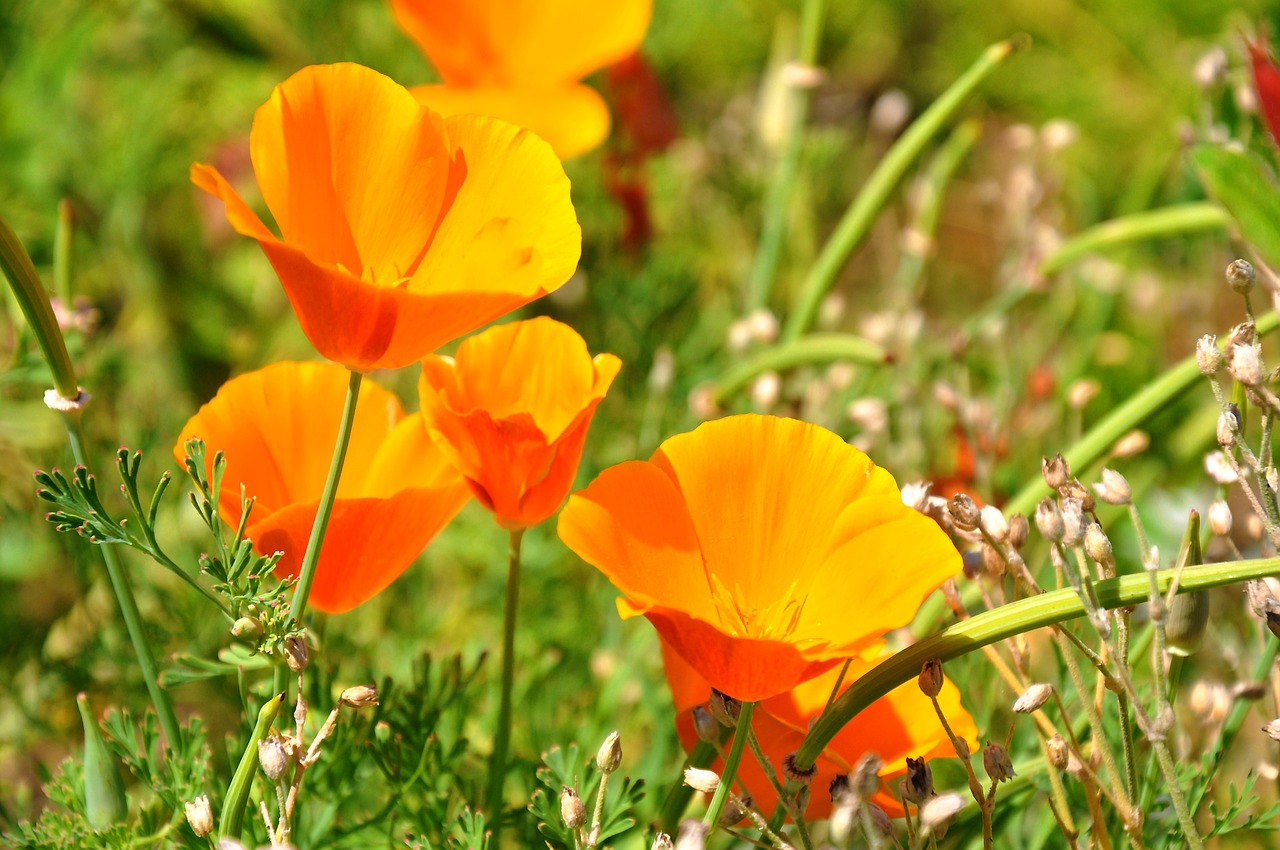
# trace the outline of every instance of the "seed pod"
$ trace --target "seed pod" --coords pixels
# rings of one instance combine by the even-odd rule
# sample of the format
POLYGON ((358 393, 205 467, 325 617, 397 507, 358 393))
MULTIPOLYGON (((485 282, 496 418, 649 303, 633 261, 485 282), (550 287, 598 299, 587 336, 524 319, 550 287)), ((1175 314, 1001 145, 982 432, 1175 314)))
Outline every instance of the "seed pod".
POLYGON ((1018 513, 1011 516, 1008 521, 1009 529, 1007 541, 1015 550, 1021 550, 1027 540, 1029 533, 1029 524, 1027 518, 1022 514, 1018 513))
POLYGON ((378 694, 376 688, 370 685, 359 685, 345 689, 340 696, 340 702, 358 708, 378 705, 378 694))
POLYGON ((964 493, 959 493, 952 497, 948 506, 949 512, 956 527, 963 531, 974 531, 979 527, 981 512, 973 498, 964 493))
POLYGON ((689 767, 684 770, 684 783, 695 790, 706 793, 714 793, 719 784, 719 776, 713 771, 693 767, 689 767))
POLYGON ((922 836, 938 835, 967 804, 966 799, 958 793, 952 792, 947 793, 931 798, 920 807, 920 832, 922 836))
POLYGON ((104 829, 124 820, 128 809, 123 783, 116 763, 107 747, 100 728, 84 693, 79 693, 76 699, 84 730, 85 738, 83 768, 83 775, 87 820, 96 829, 104 829))
POLYGON ((1059 734, 1055 733, 1053 737, 1046 742, 1046 746, 1050 763, 1058 770, 1066 770, 1070 759, 1069 749, 1063 737, 1059 734))
POLYGON ((983 762, 987 775, 994 782, 1008 781, 1016 775, 1007 752, 1003 745, 995 742, 989 742, 983 750, 983 762))
POLYGON ((931 658, 924 663, 918 678, 918 685, 921 691, 926 697, 935 698, 939 693, 943 683, 943 675, 941 661, 936 658, 931 658))
POLYGON ((207 795, 201 794, 192 801, 184 803, 184 808, 186 820, 197 837, 202 837, 209 834, 213 828, 213 822, 211 806, 207 795))
POLYGON ((1233 291, 1246 296, 1254 287, 1256 283, 1256 273, 1252 265, 1244 259, 1236 259, 1227 266, 1225 275, 1227 283, 1233 291))
POLYGON ((919 804, 934 795, 933 779, 930 767, 924 758, 907 757, 906 762, 907 772, 902 784, 903 797, 908 802, 919 804))
POLYGON ((979 522, 984 533, 997 542, 1002 542, 1008 538, 1009 532, 1009 525, 1000 509, 988 504, 979 511, 979 522))
POLYGON ((1102 566, 1109 568, 1113 566, 1115 562, 1112 544, 1099 523, 1091 522, 1086 529, 1084 539, 1084 548, 1089 557, 1102 566))
POLYGON ((1047 496, 1038 503, 1035 513, 1035 519, 1038 530, 1049 541, 1055 543, 1062 543, 1065 532, 1065 526, 1061 511, 1055 500, 1047 496))
POLYGON ((1052 490, 1056 491, 1066 484, 1070 477, 1070 468, 1062 454, 1058 453, 1052 458, 1042 458, 1042 474, 1046 483, 1052 490))
POLYGON ((694 708, 692 714, 695 732, 700 740, 709 743, 718 743, 720 734, 720 725, 705 706, 699 705, 694 708))
POLYGON ((258 752, 259 762, 268 779, 275 781, 283 776, 287 770, 289 761, 280 738, 274 735, 258 741, 258 752))
POLYGON ((1110 468, 1103 468, 1099 482, 1094 485, 1094 490, 1099 500, 1107 504, 1120 506, 1127 505, 1131 502, 1132 497, 1130 485, 1122 474, 1110 468))
POLYGON ((1233 516, 1229 505, 1225 500, 1219 499, 1211 503, 1208 513, 1209 523, 1214 535, 1220 537, 1225 537, 1230 535, 1233 523, 1233 516))
POLYGON ((1196 348, 1196 357, 1198 368, 1204 376, 1214 376, 1221 368, 1223 359, 1222 354, 1216 343, 1216 337, 1212 335, 1205 335, 1198 340, 1196 348))
POLYGON ((564 786, 561 793, 560 804, 561 813, 564 824, 571 829, 580 829, 586 822, 586 814, 585 805, 574 787, 564 786))
POLYGON ((737 722, 741 709, 741 702, 713 688, 708 704, 710 712, 714 718, 720 725, 732 728, 736 727, 737 722))
POLYGON ((1080 500, 1073 498, 1065 498, 1061 507, 1061 515, 1063 523, 1062 545, 1072 549, 1083 544, 1085 528, 1084 511, 1080 500))
POLYGON ((1053 685, 1045 683, 1037 683, 1031 685, 1015 702, 1013 706, 1014 712, 1027 714, 1035 712, 1044 706, 1053 694, 1053 685))
POLYGON ((1263 731, 1274 741, 1280 742, 1280 719, 1276 719, 1269 722, 1262 727, 1263 731))

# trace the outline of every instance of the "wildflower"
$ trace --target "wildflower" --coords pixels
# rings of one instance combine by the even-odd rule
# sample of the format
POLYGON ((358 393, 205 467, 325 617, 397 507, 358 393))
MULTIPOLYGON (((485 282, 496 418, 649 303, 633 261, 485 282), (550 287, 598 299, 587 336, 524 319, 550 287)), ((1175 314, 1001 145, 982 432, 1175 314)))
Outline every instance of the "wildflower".
POLYGON ((432 356, 423 361, 419 390, 422 413, 431 437, 444 455, 461 472, 474 495, 508 531, 538 524, 557 511, 572 485, 592 415, 609 388, 621 365, 617 357, 605 353, 592 358, 580 336, 566 325, 545 317, 497 326, 462 342, 454 359, 432 356))
MULTIPOLYGON (((210 464, 216 450, 225 452, 226 468, 218 498, 223 517, 234 526, 241 518, 241 489, 255 500, 245 532, 260 553, 283 552, 276 571, 283 576, 297 576, 327 474, 348 380, 345 370, 334 364, 284 362, 232 379, 184 426, 173 453, 183 463, 185 441, 197 437, 205 440, 210 464)), ((346 464, 311 591, 311 603, 324 612, 345 612, 381 591, 403 572, 468 499, 466 485, 431 442, 419 416, 406 417, 395 396, 366 380, 357 405, 346 464)))
POLYGON ((353 63, 303 68, 279 86, 256 113, 249 147, 259 187, 282 235, 276 238, 215 168, 197 163, 190 170, 194 184, 225 202, 228 219, 239 233, 257 240, 277 272, 306 335, 324 357, 359 371, 407 366, 443 344, 559 287, 573 274, 580 252, 581 235, 569 196, 569 183, 556 157, 540 138, 502 121, 471 115, 443 118, 418 103, 408 91, 381 74, 353 63))
MULTIPOLYGON (((955 756, 952 745, 939 724, 931 702, 913 682, 899 687, 861 712, 835 736, 813 765, 817 769, 809 784, 814 790, 805 809, 807 819, 828 818, 833 808, 832 795, 821 790, 849 787, 863 800, 873 800, 894 815, 901 815, 901 805, 888 791, 878 792, 881 779, 892 780, 904 775, 908 755, 930 758, 955 756), (835 783, 840 775, 851 777, 844 783, 835 783)), ((812 721, 823 711, 840 672, 836 668, 785 693, 760 702, 752 715, 752 729, 777 774, 783 774, 787 756, 797 750, 812 721)), ((711 686, 669 646, 663 645, 663 661, 677 714, 676 727, 685 749, 692 749, 698 741, 694 723, 694 708, 707 700, 711 686)), ((754 758, 743 757, 735 779, 752 795, 759 810, 770 813, 776 802, 776 794, 764 771, 754 758)), ((974 722, 962 706, 957 686, 944 678, 937 699, 957 735, 973 740, 978 736, 974 722)), ((843 680, 842 690, 871 669, 881 659, 876 655, 866 659, 853 658, 843 680)), ((721 770, 718 762, 710 768, 721 770)))
POLYGON ((903 504, 892 477, 836 435, 817 426, 775 416, 741 415, 714 421, 663 443, 649 461, 626 462, 605 471, 586 489, 573 494, 559 520, 559 534, 567 546, 605 573, 624 595, 617 601, 621 616, 645 615, 671 647, 715 689, 738 699, 755 701, 778 695, 862 652, 877 653, 884 633, 912 619, 921 600, 960 570, 960 558, 947 537, 933 522, 903 504))
POLYGON ((391 0, 396 20, 433 63, 444 84, 415 87, 412 92, 421 102, 446 115, 478 114, 495 116, 530 129, 547 140, 561 157, 570 157, 596 147, 609 131, 609 111, 597 92, 577 81, 591 72, 631 55, 639 47, 651 15, 651 0, 617 0, 607 3, 575 0, 391 0))

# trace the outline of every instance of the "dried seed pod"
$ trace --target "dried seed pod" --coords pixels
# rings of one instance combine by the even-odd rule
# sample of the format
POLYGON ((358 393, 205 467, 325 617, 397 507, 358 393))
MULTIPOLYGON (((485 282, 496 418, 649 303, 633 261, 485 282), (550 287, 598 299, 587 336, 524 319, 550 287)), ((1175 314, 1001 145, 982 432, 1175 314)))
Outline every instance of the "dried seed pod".
POLYGON ((1004 542, 1009 536, 1009 525, 1002 512, 991 504, 981 508, 979 512, 979 524, 984 534, 998 542, 1004 542))
POLYGON ((258 752, 260 765, 268 778, 274 782, 285 774, 289 765, 289 759, 280 738, 275 734, 258 741, 258 752))
POLYGON ((720 725, 711 713, 705 706, 699 705, 694 708, 692 714, 695 732, 700 740, 710 743, 718 743, 720 735, 720 725))
POLYGON ((979 526, 981 512, 973 498, 964 493, 957 493, 949 502, 948 509, 951 517, 957 528, 963 531, 975 531, 979 526))
POLYGON ((983 762, 987 775, 995 782, 1010 781, 1016 774, 1004 745, 994 742, 989 742, 983 750, 983 762))
POLYGON ((192 801, 184 803, 185 817, 193 832, 199 837, 203 837, 209 834, 213 828, 213 820, 211 806, 207 795, 201 794, 192 801))
POLYGON ((1084 537, 1084 548, 1089 557, 1102 566, 1109 568, 1113 567, 1115 562, 1112 545, 1099 523, 1091 521, 1086 529, 1084 537))
POLYGON ((1054 689, 1052 685, 1047 683, 1034 683, 1014 702, 1013 712, 1027 714, 1032 713, 1043 707, 1052 696, 1054 689))
POLYGON ((718 721, 720 725, 732 728, 736 727, 737 722, 741 709, 741 702, 713 688, 707 705, 713 717, 718 721))
POLYGON ((1198 341, 1196 347, 1196 358, 1198 367, 1201 373, 1206 376, 1212 376, 1218 373, 1222 366, 1223 360, 1222 351, 1217 347, 1216 336, 1210 335, 1204 335, 1198 341))
POLYGON ((1225 500, 1219 499, 1211 503, 1208 513, 1209 524, 1215 536, 1225 537, 1230 535, 1233 523, 1233 516, 1229 505, 1225 500))
POLYGON ((920 831, 922 836, 939 835, 957 814, 964 809, 967 804, 966 799, 960 794, 952 792, 947 793, 931 798, 920 807, 920 831))
POLYGON ((1050 497, 1046 497, 1038 503, 1035 513, 1035 521, 1038 529, 1043 537, 1052 543, 1062 543, 1065 533, 1065 525, 1061 510, 1056 501, 1050 497))
POLYGON ((933 779, 931 769, 924 758, 917 758, 907 757, 906 761, 907 771, 901 786, 905 800, 918 805, 934 795, 933 779))
POLYGON ((924 663, 918 678, 918 686, 924 695, 931 698, 936 698, 940 691, 944 680, 941 662, 938 658, 931 658, 924 663))
POLYGON ((1018 513, 1011 516, 1008 521, 1009 529, 1007 541, 1015 550, 1021 550, 1027 541, 1029 533, 1029 523, 1026 517, 1022 514, 1018 513))
POLYGON ((378 691, 373 685, 359 685, 345 689, 340 696, 340 702, 355 708, 360 708, 378 705, 378 691))
POLYGON ((1085 520, 1083 507, 1079 499, 1072 498, 1063 499, 1061 507, 1061 516, 1063 524, 1063 532, 1060 543, 1069 548, 1075 548, 1083 543, 1085 528, 1085 520))
POLYGON ((1070 752, 1065 740, 1060 734, 1055 733, 1046 743, 1049 761, 1057 770, 1065 770, 1069 764, 1070 756, 1070 752))
POLYGON ((1239 294, 1246 295, 1253 289, 1256 283, 1256 273, 1252 265, 1244 259, 1236 259, 1227 266, 1225 274, 1226 280, 1231 289, 1239 294))
POLYGON ((1070 468, 1062 454, 1058 453, 1052 458, 1042 458, 1042 474, 1046 483, 1055 492, 1065 485, 1070 478, 1070 468))
POLYGON ((706 793, 714 793, 719 784, 720 778, 715 772, 708 770, 692 767, 688 767, 684 772, 684 783, 695 790, 706 793))
POLYGON ((578 793, 573 787, 564 786, 561 793, 560 804, 561 813, 564 824, 571 829, 579 829, 585 824, 587 819, 585 806, 578 793))
POLYGON ((1132 497, 1130 485, 1122 474, 1110 468, 1103 468, 1099 482, 1094 485, 1094 490, 1099 500, 1107 504, 1121 506, 1128 505, 1131 501, 1132 497))

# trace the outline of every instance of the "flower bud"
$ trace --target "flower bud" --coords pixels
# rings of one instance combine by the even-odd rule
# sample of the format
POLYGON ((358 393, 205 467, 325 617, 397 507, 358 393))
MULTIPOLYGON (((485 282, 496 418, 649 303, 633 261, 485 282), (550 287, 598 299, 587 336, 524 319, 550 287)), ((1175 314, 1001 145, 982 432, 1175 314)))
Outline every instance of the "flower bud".
POLYGON ((1227 266, 1225 275, 1227 283, 1233 291, 1246 296, 1254 287, 1256 283, 1256 274, 1252 265, 1244 259, 1236 259, 1227 266))
POLYGON ((1130 504, 1132 496, 1130 485, 1122 474, 1110 468, 1104 468, 1101 473, 1100 480, 1094 487, 1094 491, 1100 501, 1110 505, 1124 506, 1130 504))
POLYGON ((1114 565, 1114 558, 1112 544, 1099 523, 1091 522, 1086 528, 1084 540, 1084 547, 1089 557, 1102 566, 1107 567, 1114 565))
POLYGON ((1246 345, 1236 344, 1227 349, 1226 356, 1229 371, 1238 382, 1249 387, 1255 387, 1262 383, 1264 379, 1261 357, 1261 346, 1257 344, 1246 345))
POLYGON ((1150 446, 1150 438, 1147 433, 1139 429, 1135 429, 1127 433, 1116 442, 1112 448, 1112 457, 1118 459, 1131 458, 1143 453, 1150 446))
POLYGON ((584 803, 575 789, 565 785, 562 789, 560 800, 561 813, 564 824, 571 829, 580 829, 586 822, 586 812, 584 803))
POLYGON ((1082 505, 1078 499, 1070 498, 1064 500, 1061 509, 1061 513, 1063 525, 1062 544, 1070 549, 1082 545, 1085 531, 1085 522, 1082 505))
POLYGON ((654 840, 651 846, 651 850, 674 850, 674 844, 669 834, 661 832, 658 832, 655 836, 654 840))
POLYGON ((1223 344, 1223 350, 1228 351, 1234 345, 1238 344, 1247 345, 1251 345, 1257 341, 1257 335, 1256 326, 1253 321, 1246 321, 1235 326, 1230 330, 1223 344))
POLYGON ((283 776, 288 768, 288 758, 279 736, 271 735, 258 741, 259 762, 268 779, 274 782, 283 776))
POLYGON ((706 793, 714 793, 719 784, 719 776, 712 771, 689 766, 684 772, 684 784, 698 791, 706 793))
POLYGON ((1058 453, 1052 458, 1042 458, 1042 474, 1046 483, 1051 489, 1056 491, 1066 484, 1070 477, 1070 468, 1062 454, 1058 453))
POLYGON ((1034 683, 1014 702, 1013 711, 1017 713, 1027 714, 1035 712, 1044 706, 1053 694, 1053 685, 1046 683, 1034 683))
POLYGON ((1218 484, 1222 486, 1229 486, 1238 482, 1238 475, 1224 452, 1219 450, 1206 454, 1204 461, 1204 467, 1207 474, 1218 484))
POLYGON ((728 696, 713 688, 708 704, 709 711, 720 725, 735 729, 741 709, 741 701, 728 696))
POLYGON ((995 742, 989 742, 983 750, 983 762, 987 775, 994 782, 1008 781, 1016 775, 1007 752, 1004 746, 995 742))
POLYGON ((1062 543, 1065 532, 1065 527, 1063 518, 1060 508, 1054 499, 1046 496, 1037 506, 1035 513, 1035 519, 1037 527, 1043 537, 1047 540, 1054 543, 1062 543))
POLYGON ((609 734, 598 750, 596 758, 597 767, 603 774, 610 774, 618 768, 622 755, 618 731, 609 734))
POLYGON ((718 743, 720 735, 720 725, 705 706, 699 705, 693 709, 692 715, 695 732, 700 740, 709 743, 718 743))
POLYGON ((1233 516, 1229 505, 1225 500, 1219 499, 1211 503, 1208 512, 1209 525, 1214 535, 1221 537, 1225 537, 1230 535, 1233 523, 1233 516))
POLYGON ((1263 731, 1274 741, 1280 742, 1280 719, 1276 719, 1269 722, 1262 727, 1263 731))
POLYGON ((861 800, 869 800, 876 792, 880 786, 879 774, 884 765, 880 756, 873 752, 867 752, 858 760, 849 779, 849 787, 857 796, 861 800))
POLYGON ((209 834, 213 828, 213 820, 211 806, 207 795, 201 794, 192 801, 184 804, 186 820, 197 837, 203 837, 209 834))
POLYGON ((750 798, 742 799, 730 796, 723 809, 717 825, 721 828, 728 829, 740 823, 747 817, 750 798))
POLYGON ((918 684, 922 693, 931 699, 936 698, 940 691, 944 680, 941 662, 938 658, 929 658, 923 665, 918 678, 918 684))
POLYGON ((1068 389, 1066 395, 1068 405, 1077 410, 1083 410, 1100 392, 1100 383, 1094 379, 1081 379, 1072 383, 1068 389))
POLYGON ((1069 749, 1066 742, 1060 734, 1055 733, 1046 743, 1046 747, 1048 754, 1048 758, 1053 767, 1059 770, 1066 770, 1070 759, 1069 749))
POLYGON ((675 850, 704 850, 709 826, 704 824, 699 819, 690 818, 681 822, 675 845, 675 850))
POLYGON ((1212 335, 1204 335, 1198 341, 1196 347, 1196 362, 1201 373, 1206 376, 1212 376, 1218 373, 1222 366, 1223 358, 1221 350, 1217 347, 1216 336, 1212 335))
POLYGON ((358 685, 346 689, 341 693, 339 701, 356 708, 378 705, 378 693, 375 687, 368 685, 358 685))
POLYGON ((750 313, 746 319, 751 336, 755 341, 763 343, 772 343, 777 339, 779 330, 779 322, 775 315, 766 308, 758 308, 750 313))
POLYGON ((1210 614, 1210 596, 1205 590, 1176 595, 1168 610, 1165 626, 1165 633, 1167 648, 1170 653, 1185 657, 1198 650, 1203 640, 1210 614))
POLYGON ((948 510, 957 528, 963 531, 973 531, 977 529, 980 521, 980 510, 973 498, 964 493, 958 493, 949 501, 948 510))
POLYGON ((1029 532, 1029 523, 1025 515, 1019 513, 1011 515, 1008 520, 1008 533, 1007 542, 1016 550, 1021 550, 1028 538, 1029 532))
POLYGON ((917 758, 907 757, 906 762, 907 769, 905 777, 902 782, 902 794, 905 801, 918 804, 934 795, 933 779, 931 769, 924 758, 917 758))
POLYGON ((1004 542, 1009 537, 1009 525, 1000 509, 987 504, 980 511, 979 518, 980 526, 985 534, 997 542, 1004 542))
POLYGON ((1059 490, 1059 495, 1064 499, 1074 499, 1080 502, 1081 510, 1086 514, 1094 512, 1096 505, 1096 501, 1093 494, 1076 479, 1072 478, 1059 490))
POLYGON ((301 673, 306 669, 309 659, 309 650, 305 639, 298 635, 291 635, 283 640, 281 645, 287 665, 296 673, 301 673))
POLYGON ((919 815, 920 819, 920 832, 922 836, 938 835, 967 804, 966 799, 960 794, 953 792, 948 793, 931 798, 920 807, 919 815))
POLYGON ((231 628, 231 635, 241 641, 248 644, 255 644, 264 634, 262 623, 257 618, 245 616, 237 619, 231 628))

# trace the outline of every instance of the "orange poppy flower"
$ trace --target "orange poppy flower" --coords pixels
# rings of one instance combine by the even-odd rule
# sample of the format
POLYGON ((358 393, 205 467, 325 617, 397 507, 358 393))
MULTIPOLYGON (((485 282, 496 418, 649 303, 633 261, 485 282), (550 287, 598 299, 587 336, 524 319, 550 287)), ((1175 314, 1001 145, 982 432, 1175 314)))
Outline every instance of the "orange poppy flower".
POLYGON ((591 418, 622 364, 613 354, 589 355, 585 342, 571 327, 545 317, 496 326, 461 342, 454 359, 434 355, 424 360, 419 387, 421 409, 432 438, 465 478, 476 498, 492 512, 503 529, 514 530, 538 524, 557 511, 573 484, 591 418))
MULTIPOLYGON (((183 463, 185 441, 197 437, 205 440, 211 467, 214 452, 223 450, 227 463, 218 500, 222 514, 233 526, 240 519, 240 489, 256 500, 246 532, 260 553, 284 552, 276 568, 280 575, 297 576, 326 479, 346 393, 348 373, 335 363, 279 363, 232 379, 185 424, 173 453, 183 463)), ((394 394, 366 380, 361 388, 344 469, 309 599, 313 607, 333 613, 349 610, 380 592, 405 570, 470 497, 464 482, 428 438, 419 415, 406 416, 394 394)))
POLYGON ((631 461, 608 469, 585 489, 574 494, 559 519, 559 533, 566 545, 603 572, 623 594, 617 602, 622 617, 644 614, 671 648, 717 689, 740 700, 758 701, 784 693, 852 656, 878 653, 884 633, 909 622, 922 600, 961 568, 960 557, 944 533, 931 520, 903 505, 893 477, 835 434, 812 424, 772 416, 742 415, 705 423, 692 432, 667 439, 648 461, 631 461))
POLYGON ((355 64, 306 67, 281 84, 256 112, 249 149, 262 196, 281 230, 277 239, 213 166, 193 164, 192 181, 225 203, 229 221, 239 233, 257 240, 278 274, 306 335, 324 357, 360 371, 409 365, 441 345, 561 286, 572 274, 579 259, 581 236, 569 195, 569 183, 555 155, 542 140, 505 122, 477 116, 443 118, 419 104, 407 90, 379 73, 355 64))
MULTIPOLYGON (((849 774, 863 755, 873 751, 885 763, 881 773, 886 786, 873 800, 894 817, 903 814, 893 780, 906 772, 906 757, 955 757, 954 750, 937 717, 931 702, 912 680, 866 708, 841 730, 815 762, 816 773, 810 783, 811 795, 805 814, 807 820, 828 818, 832 808, 830 784, 839 774, 849 774)), ((762 701, 752 715, 752 727, 777 776, 782 776, 784 758, 799 749, 811 721, 821 714, 839 677, 839 666, 786 692, 762 701)), ((663 659, 677 714, 677 730, 685 748, 691 750, 698 740, 693 721, 693 709, 709 700, 712 686, 664 642, 663 659)), ((740 762, 736 779, 766 816, 773 810, 778 798, 762 767, 748 751, 740 762)), ((959 690, 946 679, 937 698, 953 730, 972 744, 978 740, 973 720, 961 704, 959 690)), ((879 661, 853 658, 845 676, 842 691, 879 661)))
POLYGON ((422 102, 445 115, 472 113, 491 115, 530 129, 548 141, 560 156, 568 158, 596 147, 609 132, 609 111, 598 94, 577 80, 636 51, 642 41, 651 13, 651 0, 391 0, 399 25, 414 39, 435 66, 445 84, 416 87, 412 91, 422 102))

